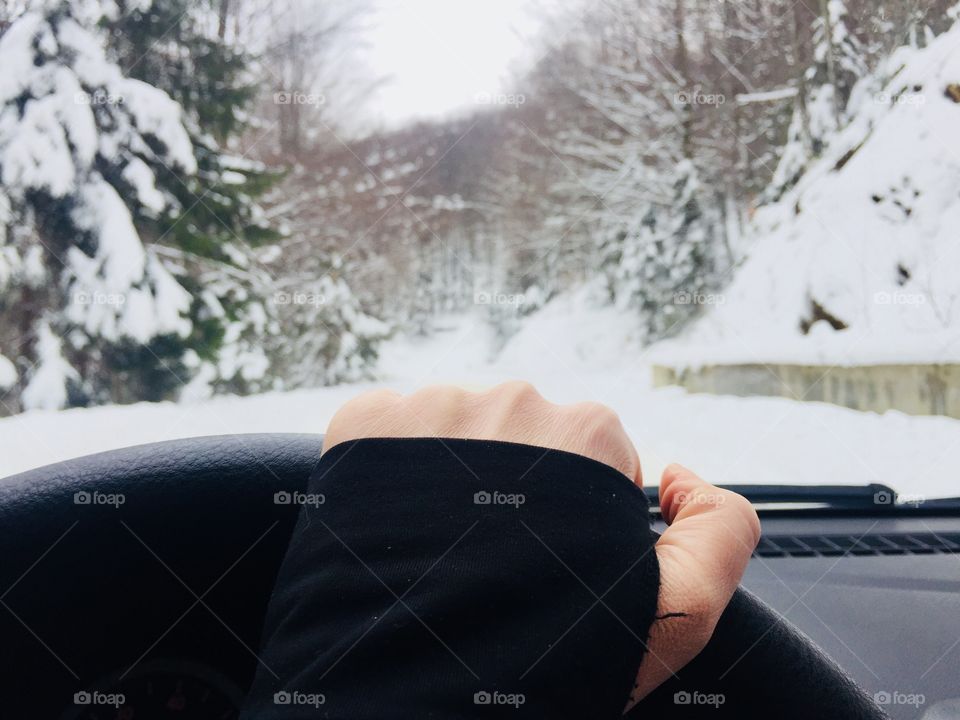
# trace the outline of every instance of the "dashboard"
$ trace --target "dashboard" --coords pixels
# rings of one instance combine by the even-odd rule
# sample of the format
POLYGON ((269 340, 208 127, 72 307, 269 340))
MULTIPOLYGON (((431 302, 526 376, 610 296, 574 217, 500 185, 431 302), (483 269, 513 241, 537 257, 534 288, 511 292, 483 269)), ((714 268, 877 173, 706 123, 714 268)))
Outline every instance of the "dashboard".
POLYGON ((901 719, 960 720, 960 553, 960 518, 931 516, 914 518, 858 517, 796 518, 763 516, 762 521, 764 536, 789 549, 798 538, 801 545, 818 546, 817 539, 847 537, 876 548, 871 552, 835 554, 829 550, 824 554, 795 549, 796 554, 757 554, 750 563, 743 584, 807 635, 866 689, 891 717, 901 719), (911 539, 930 540, 929 545, 944 545, 943 549, 914 548, 911 539))

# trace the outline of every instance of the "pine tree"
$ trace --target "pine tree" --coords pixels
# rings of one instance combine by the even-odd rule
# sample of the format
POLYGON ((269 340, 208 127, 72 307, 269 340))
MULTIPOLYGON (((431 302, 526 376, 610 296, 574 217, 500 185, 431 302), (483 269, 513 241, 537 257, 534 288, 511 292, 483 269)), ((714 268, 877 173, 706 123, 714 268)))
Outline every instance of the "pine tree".
POLYGON ((135 225, 137 216, 161 217, 176 209, 176 201, 156 186, 156 171, 164 166, 189 177, 198 169, 179 106, 159 89, 126 76, 104 53, 97 23, 121 12, 117 5, 45 0, 18 18, 0 40, 0 52, 8 72, 0 89, 0 162, 8 221, 4 249, 11 268, 3 295, 6 314, 17 327, 4 329, 4 339, 23 338, 23 347, 12 348, 24 407, 44 407, 102 401, 114 397, 122 377, 129 393, 146 398, 167 388, 142 384, 143 376, 130 377, 129 356, 138 353, 163 356, 165 346, 180 344, 192 330, 185 316, 191 297, 154 253, 146 250, 135 225))
POLYGON ((205 367, 211 382, 235 390, 257 389, 268 375, 260 336, 271 328, 263 301, 271 282, 256 261, 253 246, 273 238, 253 198, 272 180, 262 167, 224 153, 219 144, 237 130, 239 106, 250 93, 240 82, 244 58, 198 33, 199 22, 181 1, 44 0, 16 19, 0 40, 0 53, 9 72, 0 83, 0 201, 5 272, 0 274, 5 322, 0 324, 1 353, 15 364, 20 403, 8 403, 7 410, 173 397, 184 382, 205 367))
MULTIPOLYGON (((366 378, 376 359, 378 342, 388 334, 386 326, 367 314, 347 282, 347 273, 336 253, 322 245, 303 242, 318 226, 330 224, 340 208, 329 207, 327 215, 301 222, 292 195, 300 193, 295 173, 270 170, 252 159, 261 151, 266 154, 276 132, 254 126, 248 148, 239 158, 223 149, 248 128, 244 109, 263 91, 250 69, 273 58, 253 58, 241 48, 224 42, 225 7, 221 0, 154 0, 148 14, 132 12, 110 29, 115 45, 132 66, 132 73, 170 93, 185 109, 200 168, 196 179, 163 178, 181 198, 187 214, 176 226, 174 243, 185 261, 197 266, 195 296, 205 300, 194 307, 197 338, 188 359, 197 376, 186 392, 192 398, 222 391, 245 393, 277 387, 304 387, 366 378), (259 202, 266 204, 284 203, 284 233, 275 232, 267 222, 259 202), (213 10, 218 16, 217 33, 211 36, 213 10), (176 49, 160 54, 152 51, 159 45, 176 49)), ((323 190, 323 182, 315 174, 307 179, 312 194, 323 190)), ((268 70, 266 86, 275 83, 274 70, 268 70)), ((306 200, 316 211, 316 198, 306 200)))
POLYGON ((166 256, 188 269, 185 283, 194 299, 190 313, 194 329, 189 341, 188 365, 212 391, 249 392, 270 388, 274 380, 264 348, 264 334, 277 333, 276 310, 269 301, 276 284, 261 256, 281 237, 266 221, 257 200, 283 176, 279 173, 228 149, 246 128, 244 110, 258 91, 249 72, 253 59, 212 30, 211 18, 222 10, 219 3, 184 0, 153 0, 148 9, 133 8, 106 25, 112 50, 133 76, 165 91, 181 105, 197 159, 198 173, 187 178, 166 167, 159 173, 158 184, 176 197, 182 211, 174 223, 149 228, 150 235, 163 238, 166 256))
POLYGON ((711 217, 716 211, 704 207, 700 198, 701 190, 696 168, 690 163, 681 163, 677 173, 671 203, 666 207, 649 209, 632 228, 620 232, 615 244, 616 253, 612 263, 612 293, 616 302, 639 309, 647 339, 655 339, 674 334, 714 296, 717 280, 716 256, 718 217, 711 217))

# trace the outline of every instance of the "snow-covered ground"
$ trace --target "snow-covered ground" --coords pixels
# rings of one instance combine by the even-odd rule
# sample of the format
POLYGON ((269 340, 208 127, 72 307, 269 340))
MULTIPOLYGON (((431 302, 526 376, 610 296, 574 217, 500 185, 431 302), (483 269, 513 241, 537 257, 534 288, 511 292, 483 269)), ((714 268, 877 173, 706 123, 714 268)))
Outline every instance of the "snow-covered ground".
POLYGON ((434 382, 451 382, 478 387, 517 377, 532 380, 548 399, 562 404, 592 398, 615 408, 639 449, 647 482, 655 485, 665 463, 680 461, 717 483, 888 484, 903 492, 931 497, 960 495, 960 421, 938 417, 911 417, 892 411, 881 416, 818 403, 803 403, 781 398, 742 398, 690 395, 679 389, 651 389, 648 356, 631 340, 629 319, 610 308, 593 307, 586 292, 559 298, 530 319, 493 360, 488 328, 479 315, 450 319, 446 328, 427 340, 397 340, 385 348, 378 382, 237 398, 222 397, 196 404, 150 403, 53 412, 35 411, 0 420, 0 477, 72 457, 134 444, 199 435, 264 432, 322 432, 338 407, 355 394, 380 385, 406 391, 434 382))

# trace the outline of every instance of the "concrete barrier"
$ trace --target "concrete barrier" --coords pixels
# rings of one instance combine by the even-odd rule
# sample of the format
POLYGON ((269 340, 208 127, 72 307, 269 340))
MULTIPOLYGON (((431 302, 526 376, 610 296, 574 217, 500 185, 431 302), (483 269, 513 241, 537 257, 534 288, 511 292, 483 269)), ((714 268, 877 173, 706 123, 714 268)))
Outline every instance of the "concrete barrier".
POLYGON ((858 410, 881 412, 892 409, 915 415, 943 415, 960 419, 960 364, 909 364, 842 367, 776 364, 739 364, 735 365, 709 365, 698 368, 679 369, 655 364, 653 370, 653 385, 657 387, 677 385, 691 392, 745 396, 776 396, 811 401, 823 401, 858 410))

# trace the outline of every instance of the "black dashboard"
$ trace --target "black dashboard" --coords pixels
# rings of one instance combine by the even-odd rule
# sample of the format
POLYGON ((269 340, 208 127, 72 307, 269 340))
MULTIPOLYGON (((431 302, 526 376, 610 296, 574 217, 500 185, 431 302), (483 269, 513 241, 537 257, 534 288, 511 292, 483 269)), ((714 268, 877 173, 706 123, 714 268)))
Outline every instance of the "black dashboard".
POLYGON ((825 517, 794 518, 762 515, 763 535, 790 549, 798 538, 801 545, 817 545, 816 538, 851 537, 878 546, 872 553, 823 554, 794 549, 795 555, 757 555, 751 560, 743 584, 807 635, 865 688, 892 718, 960 719, 960 543, 960 517, 825 517), (911 547, 918 538, 921 543, 944 548, 911 547))

